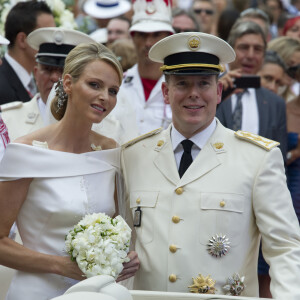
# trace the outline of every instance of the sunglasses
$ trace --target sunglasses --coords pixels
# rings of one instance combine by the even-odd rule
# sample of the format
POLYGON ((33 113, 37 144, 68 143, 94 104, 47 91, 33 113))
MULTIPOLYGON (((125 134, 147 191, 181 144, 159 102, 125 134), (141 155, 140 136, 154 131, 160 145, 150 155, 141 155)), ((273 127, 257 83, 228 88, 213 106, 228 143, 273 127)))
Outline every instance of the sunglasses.
POLYGON ((210 9, 195 9, 193 10, 195 14, 201 14, 203 12, 208 15, 213 15, 214 13, 214 11, 210 9))

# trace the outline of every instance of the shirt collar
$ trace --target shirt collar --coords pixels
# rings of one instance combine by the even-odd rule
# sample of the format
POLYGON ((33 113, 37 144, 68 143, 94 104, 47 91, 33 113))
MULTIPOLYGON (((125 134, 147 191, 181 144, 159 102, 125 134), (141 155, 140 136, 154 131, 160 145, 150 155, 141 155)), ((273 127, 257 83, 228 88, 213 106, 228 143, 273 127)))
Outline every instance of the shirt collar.
POLYGON ((26 69, 20 64, 12 57, 6 52, 5 54, 5 58, 18 76, 24 87, 27 89, 32 77, 30 73, 28 73, 26 69))
MULTIPOLYGON (((189 140, 190 140, 200 149, 202 149, 205 145, 213 133, 216 127, 216 119, 214 118, 210 125, 202 131, 192 136, 189 140)), ((181 141, 186 139, 181 133, 177 131, 173 124, 172 123, 171 132, 171 138, 173 150, 174 152, 178 146, 179 144, 180 146, 181 141)))

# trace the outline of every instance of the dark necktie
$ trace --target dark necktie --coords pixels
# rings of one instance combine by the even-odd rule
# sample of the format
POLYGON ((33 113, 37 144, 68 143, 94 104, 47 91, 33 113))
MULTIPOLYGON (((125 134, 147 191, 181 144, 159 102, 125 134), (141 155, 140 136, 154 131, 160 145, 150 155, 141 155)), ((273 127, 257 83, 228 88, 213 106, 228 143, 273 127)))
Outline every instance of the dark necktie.
POLYGON ((238 94, 237 95, 237 100, 235 108, 233 112, 233 128, 231 128, 235 131, 240 130, 242 125, 242 114, 243 110, 242 103, 242 97, 244 93, 240 93, 238 94))
POLYGON ((193 159, 191 153, 191 149, 194 143, 191 141, 187 139, 185 141, 184 139, 181 143, 183 147, 184 151, 182 155, 179 167, 179 173, 180 179, 193 161, 193 159))

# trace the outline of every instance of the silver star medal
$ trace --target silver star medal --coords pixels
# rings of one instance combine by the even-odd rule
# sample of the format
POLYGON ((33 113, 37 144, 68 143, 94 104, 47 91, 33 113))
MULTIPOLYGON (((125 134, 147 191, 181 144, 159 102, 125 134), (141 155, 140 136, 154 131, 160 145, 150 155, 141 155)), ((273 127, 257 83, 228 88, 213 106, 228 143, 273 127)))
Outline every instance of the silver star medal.
POLYGON ((207 245, 208 248, 207 249, 209 253, 210 254, 215 257, 220 257, 225 256, 230 248, 230 243, 228 238, 226 238, 226 235, 219 235, 217 234, 210 239, 208 244, 207 245))

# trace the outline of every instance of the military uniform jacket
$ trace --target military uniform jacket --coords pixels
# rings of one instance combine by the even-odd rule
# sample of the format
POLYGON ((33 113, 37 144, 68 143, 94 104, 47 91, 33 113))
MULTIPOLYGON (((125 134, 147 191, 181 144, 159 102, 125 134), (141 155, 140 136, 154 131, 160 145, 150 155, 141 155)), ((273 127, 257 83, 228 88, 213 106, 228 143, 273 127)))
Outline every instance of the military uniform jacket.
POLYGON ((12 141, 21 136, 23 136, 43 127, 44 125, 39 109, 37 101, 39 94, 36 94, 30 101, 25 103, 19 102, 5 104, 1 106, 2 110, 2 117, 8 129, 9 136, 11 141, 12 141))
MULTIPOLYGON (((162 126, 166 128, 171 123, 171 113, 170 106, 164 103, 164 99, 162 94, 161 87, 163 79, 163 76, 159 79, 151 92, 147 102, 145 99, 144 91, 141 79, 138 70, 138 66, 135 65, 127 71, 120 90, 118 94, 118 100, 115 111, 118 115, 118 119, 127 118, 123 121, 127 123, 133 121, 136 123, 134 125, 137 129, 137 135, 143 134, 162 126)), ((131 128, 132 124, 128 124, 127 128, 131 128)))
POLYGON ((227 129, 217 120, 217 127, 208 141, 181 179, 178 174, 170 137, 170 127, 166 130, 141 140, 123 149, 122 160, 126 191, 129 224, 132 224, 135 212, 138 208, 142 211, 140 227, 134 227, 133 234, 133 246, 137 252, 141 263, 134 282, 134 289, 179 292, 189 292, 188 286, 192 285, 193 277, 210 275, 215 282, 216 294, 224 294, 223 286, 227 283, 227 278, 236 272, 245 277, 245 289, 241 296, 258 296, 257 267, 258 250, 261 232, 263 253, 267 262, 271 265, 270 274, 272 279, 271 292, 275 299, 300 299, 300 240, 299 225, 294 212, 290 195, 286 185, 282 156, 277 147, 269 151, 236 137, 233 131, 227 129), (227 238, 230 246, 229 251, 220 257, 213 257, 208 250, 208 243, 218 235, 227 238))

